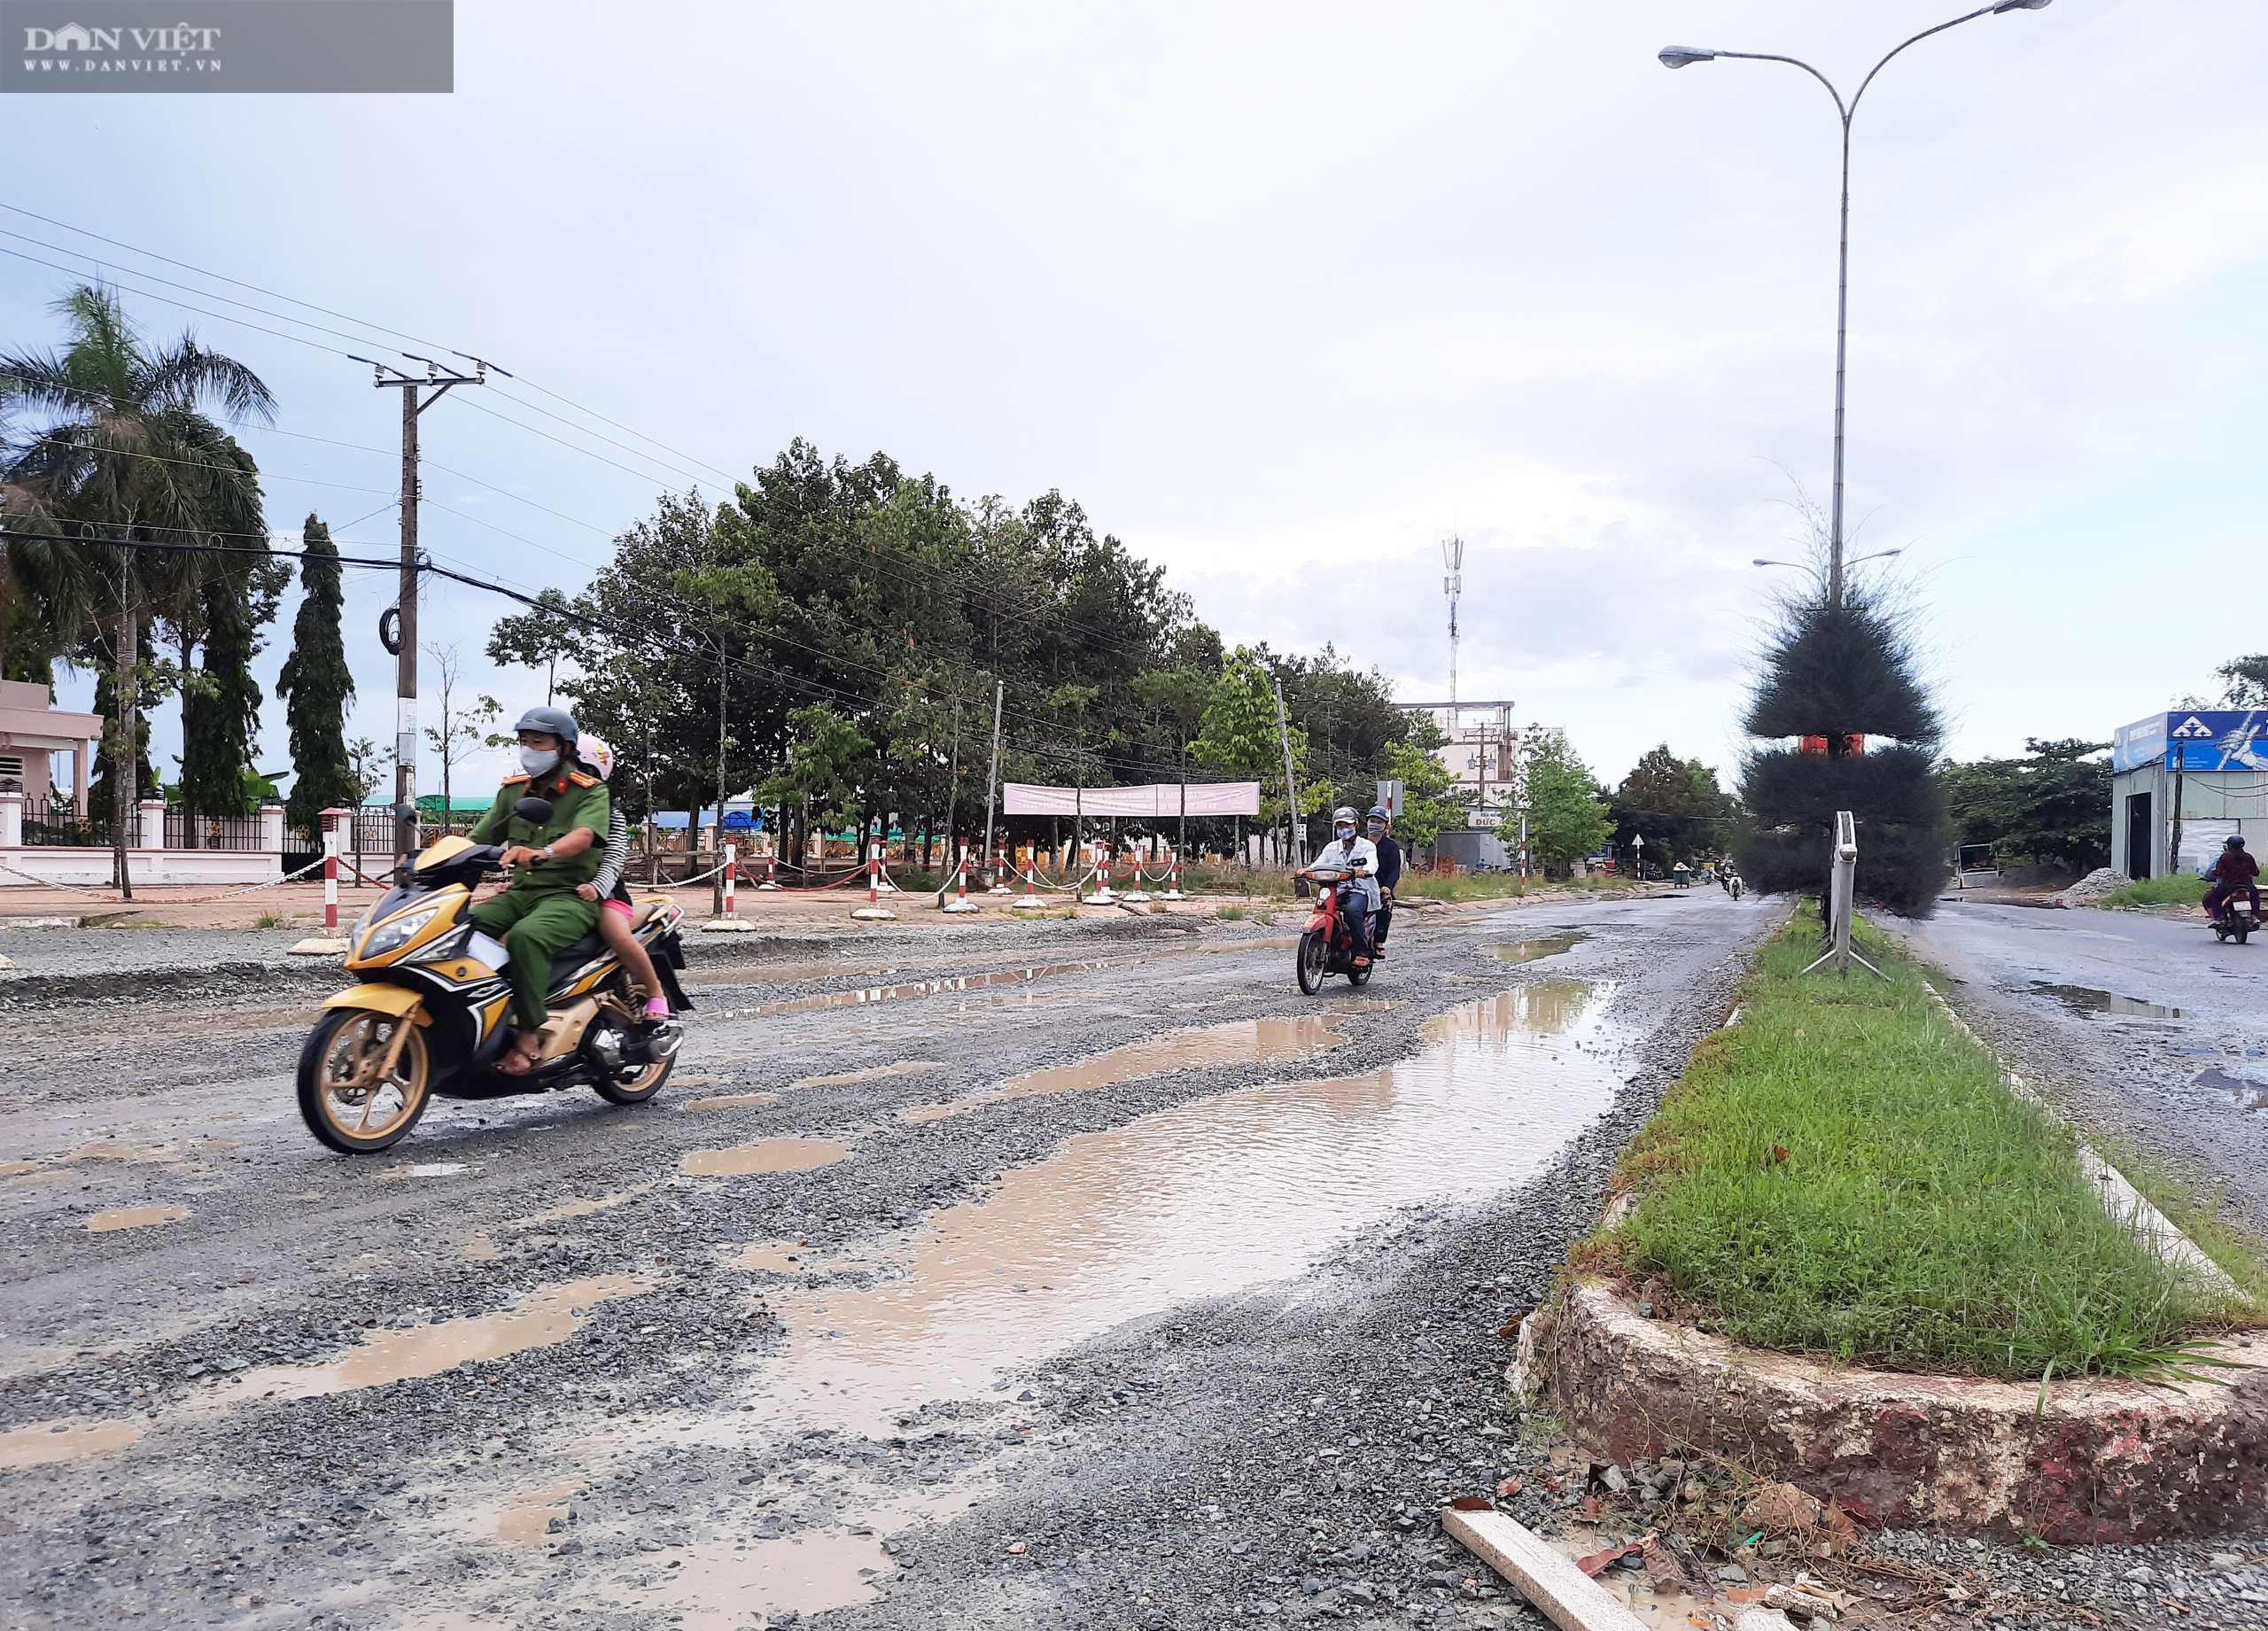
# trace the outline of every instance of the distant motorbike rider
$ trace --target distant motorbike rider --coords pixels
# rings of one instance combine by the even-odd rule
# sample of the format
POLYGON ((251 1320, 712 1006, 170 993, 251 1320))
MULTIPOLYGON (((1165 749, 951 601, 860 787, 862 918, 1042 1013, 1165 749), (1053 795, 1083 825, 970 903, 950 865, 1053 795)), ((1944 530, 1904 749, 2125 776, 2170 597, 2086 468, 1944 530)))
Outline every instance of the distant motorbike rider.
POLYGON ((1371 956, 1382 959, 1387 956, 1386 943, 1394 914, 1394 892, 1402 874, 1403 859, 1402 848, 1391 833, 1391 816, 1385 807, 1378 804, 1369 811, 1365 832, 1378 852, 1376 880, 1382 900, 1371 938, 1371 956))
POLYGON ((1370 919, 1380 907, 1379 887, 1375 877, 1379 861, 1378 847, 1361 835, 1356 812, 1349 806, 1333 811, 1334 840, 1316 860, 1315 866, 1351 872, 1364 908, 1348 915, 1355 945, 1354 967, 1360 968, 1371 966, 1370 919))
POLYGON ((2211 875, 2216 881, 2202 902, 2209 919, 2218 919, 2222 909, 2240 890, 2248 892, 2252 913, 2256 918, 2261 914, 2261 896, 2256 882, 2260 870, 2257 861, 2247 852, 2243 837, 2233 835, 2225 841, 2224 850, 2213 864, 2211 875))

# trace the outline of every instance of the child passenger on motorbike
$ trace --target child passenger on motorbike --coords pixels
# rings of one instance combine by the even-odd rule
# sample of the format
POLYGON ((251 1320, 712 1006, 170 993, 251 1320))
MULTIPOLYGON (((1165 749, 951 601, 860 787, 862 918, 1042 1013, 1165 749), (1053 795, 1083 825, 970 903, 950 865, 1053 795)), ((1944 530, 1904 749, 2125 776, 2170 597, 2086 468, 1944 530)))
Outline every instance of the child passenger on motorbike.
MULTIPOLYGON (((581 899, 600 905, 599 928, 605 944, 647 996, 643 1018, 650 1025, 671 1018, 669 1005, 649 953, 634 935, 635 906, 622 880, 628 856, 628 826, 619 805, 612 805, 610 827, 600 866, 591 880, 577 888, 581 899)), ((617 759, 609 743, 586 732, 581 734, 578 745, 579 757, 602 782, 608 782, 617 759)))
POLYGON ((2250 908, 2256 918, 2261 914, 2261 896, 2256 882, 2260 872, 2259 863, 2247 852, 2243 837, 2233 834, 2225 840, 2224 850, 2214 862, 2211 876, 2217 881, 2202 900, 2208 919, 2218 919, 2222 907, 2241 891, 2249 893, 2250 908))
POLYGON ((1380 908, 1379 889, 1375 878, 1379 858, 1376 846, 1360 833, 1356 813, 1351 807, 1341 807, 1333 812, 1334 840, 1316 860, 1316 866, 1353 872, 1365 904, 1363 911, 1350 915, 1350 926, 1355 944, 1354 967, 1361 968, 1371 966, 1370 918, 1380 908))

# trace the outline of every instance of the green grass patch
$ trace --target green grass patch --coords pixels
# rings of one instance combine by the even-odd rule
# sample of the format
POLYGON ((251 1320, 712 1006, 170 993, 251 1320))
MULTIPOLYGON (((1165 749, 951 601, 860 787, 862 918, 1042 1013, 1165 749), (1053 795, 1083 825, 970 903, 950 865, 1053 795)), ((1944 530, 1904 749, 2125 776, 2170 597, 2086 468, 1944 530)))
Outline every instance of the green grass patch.
POLYGON ((2208 882, 2186 872, 2126 883, 2103 897, 2099 904, 2107 907, 2129 907, 2201 904, 2209 887, 2208 882))
POLYGON ((2106 1214, 2079 1169, 2071 1131, 2006 1089, 1991 1055, 1938 1007, 1919 966, 1862 928, 1865 952, 1891 977, 1799 974, 1819 951, 1818 919, 1806 912, 1759 954, 1743 990, 1743 1021, 1707 1039, 1624 1163, 1640 1201, 1598 1254, 1627 1274, 1663 1278, 1680 1295, 1713 1310, 1723 1332, 1742 1342, 1882 1366, 2015 1378, 2142 1372, 2181 1361, 2181 1346, 2225 1324, 2231 1309, 2159 1260, 2132 1231, 2106 1214))

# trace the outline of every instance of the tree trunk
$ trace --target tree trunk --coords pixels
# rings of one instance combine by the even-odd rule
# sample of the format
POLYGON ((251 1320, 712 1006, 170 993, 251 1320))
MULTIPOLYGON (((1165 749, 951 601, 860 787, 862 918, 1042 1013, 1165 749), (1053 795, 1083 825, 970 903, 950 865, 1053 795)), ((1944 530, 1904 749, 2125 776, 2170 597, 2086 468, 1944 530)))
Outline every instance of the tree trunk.
POLYGON ((0 544, 0 679, 5 678, 10 630, 16 595, 16 582, 12 559, 4 542, 0 544))
POLYGON ((113 844, 117 886, 124 899, 132 899, 129 854, 133 829, 128 826, 138 818, 138 609, 129 604, 122 608, 119 620, 117 689, 121 744, 113 763, 113 844))

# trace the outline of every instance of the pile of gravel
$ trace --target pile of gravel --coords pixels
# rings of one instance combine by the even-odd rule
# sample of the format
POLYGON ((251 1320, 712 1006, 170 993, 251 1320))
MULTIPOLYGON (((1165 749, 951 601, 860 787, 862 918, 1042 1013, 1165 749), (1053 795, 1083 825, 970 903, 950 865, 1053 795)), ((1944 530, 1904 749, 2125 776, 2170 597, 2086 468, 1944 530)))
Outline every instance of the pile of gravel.
POLYGON ((2092 905, 2131 882, 2127 876, 2108 866, 2098 868, 2053 897, 2060 905, 2073 907, 2092 905))

